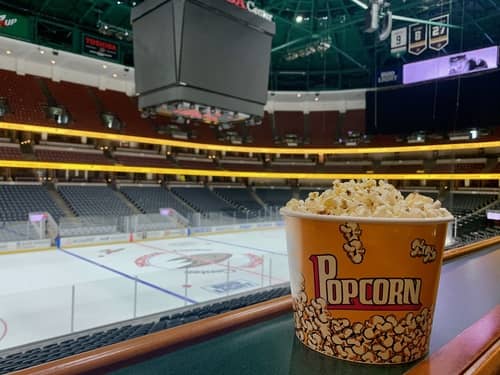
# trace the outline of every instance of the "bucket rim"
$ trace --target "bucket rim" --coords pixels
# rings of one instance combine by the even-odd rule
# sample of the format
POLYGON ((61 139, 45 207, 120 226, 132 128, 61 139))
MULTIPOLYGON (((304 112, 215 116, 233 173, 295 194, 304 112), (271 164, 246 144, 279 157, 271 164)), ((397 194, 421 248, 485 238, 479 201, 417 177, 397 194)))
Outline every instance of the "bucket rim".
POLYGON ((370 223, 384 224, 382 223, 399 224, 435 224, 452 222, 454 219, 453 215, 446 216, 427 218, 400 218, 378 217, 341 216, 327 215, 300 212, 291 210, 284 207, 280 209, 280 213, 285 217, 294 217, 320 221, 343 222, 370 223))

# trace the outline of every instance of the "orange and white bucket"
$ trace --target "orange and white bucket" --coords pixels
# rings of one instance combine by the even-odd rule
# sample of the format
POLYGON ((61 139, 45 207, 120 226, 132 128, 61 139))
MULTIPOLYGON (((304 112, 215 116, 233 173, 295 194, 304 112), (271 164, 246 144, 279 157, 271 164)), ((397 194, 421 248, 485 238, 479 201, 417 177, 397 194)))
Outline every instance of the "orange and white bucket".
POLYGON ((288 254, 293 299, 295 328, 298 339, 309 348, 329 356, 346 360, 371 364, 396 364, 410 362, 425 356, 428 351, 447 228, 450 217, 426 218, 368 218, 311 214, 299 212, 284 208, 281 212, 285 218, 288 254))

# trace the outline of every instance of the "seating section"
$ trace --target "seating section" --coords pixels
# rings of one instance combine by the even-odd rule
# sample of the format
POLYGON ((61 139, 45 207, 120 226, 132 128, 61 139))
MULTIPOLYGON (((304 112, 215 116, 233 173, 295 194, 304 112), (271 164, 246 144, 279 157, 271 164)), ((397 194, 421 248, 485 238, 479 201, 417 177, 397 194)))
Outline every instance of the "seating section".
POLYGON ((455 216, 459 216, 466 215, 475 211, 481 208, 490 203, 494 202, 498 197, 494 195, 484 194, 451 193, 447 196, 442 203, 444 207, 450 210, 455 216))
POLYGON ((76 150, 68 151, 63 150, 45 149, 39 149, 35 148, 35 154, 38 159, 42 161, 55 162, 80 163, 87 164, 112 164, 112 161, 104 156, 102 152, 98 153, 80 152, 76 150))
POLYGON ((213 191, 218 195, 231 202, 236 206, 243 209, 251 211, 257 211, 263 208, 255 199, 247 188, 214 188, 213 191))
POLYGON ((340 131, 338 127, 338 123, 339 113, 336 111, 314 111, 309 113, 310 134, 312 146, 332 146, 336 140, 340 137, 340 131))
POLYGON ((83 335, 70 337, 60 341, 48 343, 42 346, 24 351, 15 352, 0 358, 0 374, 4 374, 19 370, 62 358, 138 337, 176 327, 188 323, 262 302, 290 294, 290 289, 287 285, 273 288, 218 302, 199 306, 195 306, 191 309, 164 315, 156 320, 146 323, 129 324, 83 335))
POLYGON ((23 156, 18 145, 15 147, 9 146, 5 146, 0 143, 0 159, 5 160, 22 160, 23 156))
POLYGON ((175 164, 165 158, 150 157, 146 156, 139 156, 118 154, 114 154, 113 157, 116 161, 123 165, 132 166, 144 166, 164 168, 170 168, 175 167, 175 164))
POLYGON ((121 186, 120 190, 132 203, 144 213, 159 213, 159 208, 173 208, 182 215, 186 217, 192 212, 187 206, 178 201, 178 199, 170 192, 164 188, 157 186, 146 187, 132 186, 121 186))
POLYGON ((275 189, 258 187, 254 190, 261 200, 265 202, 267 206, 282 207, 292 198, 293 192, 292 188, 277 188, 275 189))
POLYGON ((485 163, 451 163, 449 164, 436 164, 434 168, 432 169, 432 173, 477 173, 482 172, 485 167, 485 163))
POLYGON ((43 94, 36 77, 28 75, 18 75, 13 71, 0 70, 0 97, 7 98, 10 111, 4 116, 4 120, 8 121, 33 124, 54 125, 54 122, 47 117, 43 106, 47 104, 47 101, 43 94))
POLYGON ((100 116, 100 112, 96 102, 91 96, 89 90, 86 86, 76 84, 68 82, 55 82, 51 80, 45 80, 47 87, 58 104, 64 107, 69 113, 71 117, 71 122, 68 127, 85 130, 104 131, 105 127, 103 122, 100 116))
POLYGON ((56 221, 62 216, 64 216, 63 212, 51 198, 46 188, 40 185, 19 185, 0 185, 0 221, 27 221, 29 212, 49 212, 56 221))
POLYGON ((236 208, 223 200, 207 188, 203 187, 172 187, 171 191, 186 203, 197 211, 205 213, 210 212, 220 212, 233 213, 236 209, 236 208))
POLYGON ((141 117, 135 98, 128 97, 125 93, 109 90, 99 90, 95 88, 90 89, 101 103, 104 110, 112 113, 118 116, 127 131, 133 134, 148 137, 158 137, 153 124, 149 119, 145 119, 141 117))
POLYGON ((179 167, 189 169, 204 169, 202 170, 211 169, 215 169, 215 165, 212 161, 212 160, 207 159, 207 161, 199 160, 201 161, 193 160, 177 160, 177 163, 179 167))
POLYGON ((132 214, 132 210, 122 200, 111 188, 104 186, 80 186, 62 185, 58 187, 58 191, 76 216, 127 216, 132 214))
POLYGON ((413 174, 418 172, 416 171, 423 171, 424 167, 423 168, 423 164, 411 164, 407 165, 403 164, 397 164, 395 165, 381 165, 379 168, 375 169, 375 173, 380 173, 403 174, 413 174))

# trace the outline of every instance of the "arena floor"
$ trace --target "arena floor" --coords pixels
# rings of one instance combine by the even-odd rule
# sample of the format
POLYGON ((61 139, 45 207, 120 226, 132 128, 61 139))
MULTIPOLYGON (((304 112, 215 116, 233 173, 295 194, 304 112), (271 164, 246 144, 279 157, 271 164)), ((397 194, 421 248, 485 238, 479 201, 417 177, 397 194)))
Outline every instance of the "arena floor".
POLYGON ((77 331, 185 306, 288 281, 288 268, 286 250, 285 233, 283 229, 268 230, 110 245, 63 249, 52 251, 7 255, 0 257, 0 350, 77 331))

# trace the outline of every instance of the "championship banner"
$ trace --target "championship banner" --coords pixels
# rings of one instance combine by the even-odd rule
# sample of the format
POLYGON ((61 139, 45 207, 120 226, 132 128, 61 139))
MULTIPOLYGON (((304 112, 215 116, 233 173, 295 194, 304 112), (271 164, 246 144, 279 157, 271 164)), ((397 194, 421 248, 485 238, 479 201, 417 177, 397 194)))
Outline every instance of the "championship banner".
POLYGON ((88 55, 96 57, 104 58, 115 61, 119 61, 119 45, 118 43, 102 39, 86 34, 82 34, 82 53, 88 55))
POLYGON ((399 56, 405 53, 407 49, 407 29, 405 26, 404 28, 400 28, 398 29, 392 30, 391 35, 391 54, 399 56))
MULTIPOLYGON (((429 48, 433 50, 438 51, 448 45, 449 41, 449 28, 447 27, 434 25, 430 25, 429 28, 430 28, 429 43, 429 48)), ((430 19, 430 21, 442 23, 447 24, 449 23, 449 14, 436 17, 430 19)))
POLYGON ((415 55, 419 55, 427 49, 427 25, 423 24, 413 24, 409 26, 409 38, 408 53, 415 55))
POLYGON ((0 34, 4 34, 16 37, 23 39, 31 39, 32 35, 32 25, 30 19, 27 17, 16 14, 11 12, 0 10, 0 34))

